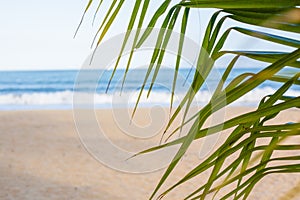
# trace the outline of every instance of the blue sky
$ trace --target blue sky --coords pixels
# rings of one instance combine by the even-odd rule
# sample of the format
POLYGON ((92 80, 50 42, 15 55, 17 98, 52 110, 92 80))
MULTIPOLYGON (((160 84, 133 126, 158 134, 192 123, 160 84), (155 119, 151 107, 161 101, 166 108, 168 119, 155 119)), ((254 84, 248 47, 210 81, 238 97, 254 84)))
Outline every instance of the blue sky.
MULTIPOLYGON (((16 69, 20 70, 31 69, 64 69, 79 68, 87 57, 91 52, 90 46, 94 35, 103 15, 100 10, 95 26, 92 28, 92 19, 96 6, 98 5, 94 4, 88 13, 80 30, 76 38, 73 40, 73 36, 88 0, 53 0, 49 1, 31 0, 24 1, 16 0, 10 0, 8 1, 0 0, 0 53, 1 57, 0 62, 0 70, 12 70, 16 69)), ((189 28, 189 36, 197 42, 203 33, 207 20, 211 14, 211 10, 202 10, 200 13, 193 10, 189 28)), ((273 45, 262 42, 254 42, 246 38, 241 38, 233 39, 231 44, 226 44, 234 48, 264 49, 262 47, 277 48, 273 45)), ((128 14, 128 8, 131 8, 133 1, 127 1, 126 7, 122 12, 118 21, 109 34, 117 34, 125 30, 126 21, 128 14)), ((153 10, 160 4, 156 3, 150 8, 153 10)), ((148 20, 151 18, 149 14, 148 20)))
POLYGON ((86 2, 81 0, 53 0, 49 1, 31 0, 22 1, 18 0, 10 0, 8 1, 0 0, 0 23, 1 27, 0 32, 0 53, 1 57, 0 62, 0 70, 19 69, 42 69, 65 68, 75 67, 81 64, 90 51, 89 46, 90 46, 91 34, 87 31, 82 31, 75 40, 73 35, 77 26, 86 2))
MULTIPOLYGON (((105 0, 103 6, 100 11, 96 21, 95 26, 92 26, 92 20, 97 4, 92 4, 91 9, 87 14, 83 23, 75 39, 72 39, 88 0, 53 0, 49 1, 33 0, 19 1, 21 0, 10 0, 8 1, 0 0, 0 43, 0 53, 1 57, 0 62, 0 70, 5 70, 46 69, 64 69, 79 68, 87 57, 92 51, 90 47, 93 37, 104 14, 101 11, 108 7, 105 0)), ((124 16, 128 14, 128 9, 123 9, 123 13, 119 14, 123 19, 118 21, 109 34, 118 34, 125 30, 124 16)), ((127 1, 125 5, 127 8, 131 8, 132 1, 127 1)))

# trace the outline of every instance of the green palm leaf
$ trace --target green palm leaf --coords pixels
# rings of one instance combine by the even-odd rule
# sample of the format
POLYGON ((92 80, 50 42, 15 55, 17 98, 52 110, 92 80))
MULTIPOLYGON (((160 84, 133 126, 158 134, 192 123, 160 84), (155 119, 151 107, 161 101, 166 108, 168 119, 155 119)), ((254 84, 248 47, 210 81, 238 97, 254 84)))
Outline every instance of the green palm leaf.
MULTIPOLYGON (((210 18, 203 37, 201 46, 192 83, 186 94, 172 115, 165 129, 163 136, 168 133, 167 141, 185 126, 191 122, 192 126, 186 135, 155 147, 143 151, 133 156, 151 152, 174 145, 179 144, 180 148, 158 183, 149 199, 153 199, 157 194, 193 141, 197 140, 224 130, 233 129, 222 145, 181 179, 162 193, 159 197, 163 197, 179 186, 200 175, 208 169, 212 170, 207 182, 190 194, 186 195, 186 199, 205 199, 208 194, 215 193, 215 197, 221 189, 232 183, 236 183, 236 187, 221 197, 222 200, 231 197, 235 199, 246 199, 258 181, 269 174, 284 173, 300 173, 299 163, 291 165, 283 164, 269 167, 269 163, 288 160, 300 161, 300 156, 273 157, 274 150, 283 152, 300 150, 300 144, 286 145, 279 144, 288 137, 300 135, 300 123, 267 125, 271 119, 275 119, 280 112, 292 108, 300 108, 300 97, 286 96, 286 92, 292 87, 300 84, 299 76, 300 62, 300 43, 299 39, 300 27, 300 0, 280 0, 276 1, 266 0, 241 1, 227 0, 183 0, 176 4, 169 0, 165 0, 154 13, 144 32, 140 31, 144 24, 146 12, 150 12, 149 7, 151 0, 135 1, 127 28, 128 33, 125 37, 116 65, 110 79, 113 78, 130 33, 138 19, 137 31, 134 40, 123 78, 122 89, 134 54, 134 50, 140 48, 157 25, 158 20, 164 17, 144 80, 132 116, 134 116, 143 91, 148 80, 151 79, 151 84, 148 93, 149 97, 165 56, 165 51, 180 16, 180 11, 184 10, 181 21, 179 45, 174 67, 175 71, 172 85, 170 110, 172 110, 174 96, 179 68, 181 67, 181 57, 183 46, 185 42, 184 37, 187 34, 190 9, 213 8, 218 9, 210 18), (255 111, 248 112, 211 127, 203 128, 203 125, 212 114, 238 100, 266 81, 272 81, 282 84, 273 94, 268 94, 262 99, 255 111), (196 95, 212 72, 216 61, 227 55, 234 55, 233 59, 226 64, 226 68, 214 92, 210 101, 193 116, 186 120, 187 114, 196 95), (271 43, 288 47, 292 51, 275 51, 271 49, 261 50, 252 50, 224 49, 224 45, 230 43, 230 35, 232 31, 240 35, 246 36, 258 41, 266 41, 271 43), (267 63, 266 67, 255 73, 251 71, 239 74, 227 84, 229 76, 242 56, 257 61, 267 63), (182 123, 173 130, 168 130, 182 111, 183 117, 182 123), (297 35, 297 39, 272 33, 273 29, 297 35), (288 75, 279 75, 286 67, 291 67, 297 71, 288 75), (268 138, 269 142, 265 145, 257 145, 258 138, 268 138), (229 157, 237 153, 237 158, 226 165, 229 157), (225 26, 228 20, 234 21, 234 26, 225 26), (258 150, 261 154, 257 155, 258 150)), ((96 47, 100 44, 123 7, 124 0, 118 1, 113 0, 108 9, 95 37, 96 47)), ((82 22, 93 1, 91 0, 85 9, 78 28, 82 22)), ((103 0, 98 2, 96 15, 103 0)))

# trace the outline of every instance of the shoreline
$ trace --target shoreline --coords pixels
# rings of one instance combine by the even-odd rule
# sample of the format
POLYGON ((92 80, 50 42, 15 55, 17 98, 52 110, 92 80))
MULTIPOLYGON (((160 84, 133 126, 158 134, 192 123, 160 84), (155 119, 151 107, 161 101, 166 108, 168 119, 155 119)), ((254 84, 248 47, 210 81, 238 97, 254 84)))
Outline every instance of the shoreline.
MULTIPOLYGON (((23 105, 19 106, 13 105, 15 106, 0 105, 0 112, 19 111, 67 111, 74 110, 74 109, 73 105, 63 105, 59 106, 55 105, 40 105, 27 107, 23 105)), ((250 105, 229 105, 226 107, 231 108, 246 108, 253 109, 257 108, 257 106, 253 104, 254 105, 248 104, 250 105)), ((102 105, 94 107, 95 110, 108 110, 112 109, 112 105, 102 105)), ((153 104, 149 105, 139 105, 138 108, 144 109, 148 109, 153 107, 153 104)), ((154 106, 158 106, 164 109, 168 109, 171 107, 167 104, 158 105, 160 104, 154 104, 154 106)), ((116 107, 113 109, 134 109, 134 104, 133 106, 124 107, 124 106, 116 107)), ((173 110, 175 110, 176 109, 178 105, 173 105, 173 110)), ((191 107, 197 107, 192 105, 191 107)), ((199 106, 205 106, 203 105, 205 104, 201 105, 199 106)))

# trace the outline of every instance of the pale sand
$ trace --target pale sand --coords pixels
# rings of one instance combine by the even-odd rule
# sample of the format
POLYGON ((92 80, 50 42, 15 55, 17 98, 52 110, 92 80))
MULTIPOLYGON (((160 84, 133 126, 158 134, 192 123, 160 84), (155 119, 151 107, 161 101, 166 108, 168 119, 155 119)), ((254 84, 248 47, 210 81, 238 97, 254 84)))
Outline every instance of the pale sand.
MULTIPOLYGON (((13 199, 22 200, 29 199, 46 200, 93 199, 147 199, 153 190, 164 170, 143 174, 131 174, 115 171, 103 165, 94 159, 83 147, 78 137, 74 123, 72 111, 14 111, 10 112, 0 112, 0 200, 13 199)), ((269 175, 256 186, 249 199, 257 199, 269 200, 300 199, 300 174, 282 175, 269 175)), ((118 138, 119 143, 125 145, 129 143, 115 123, 111 110, 101 110, 96 113, 105 125, 104 130, 112 132, 112 138, 118 138)), ((195 164, 200 162, 196 151, 190 151, 167 182, 168 185, 183 176, 187 170, 192 169, 195 164)), ((197 188, 197 184, 203 183, 209 173, 205 173, 193 181, 184 185, 164 199, 182 199, 187 192, 197 188)), ((300 112, 296 110, 291 110, 280 115, 276 121, 285 123, 287 117, 291 121, 300 121, 300 112)), ((139 111, 136 119, 141 122, 149 120, 148 111, 144 109, 139 111)), ((231 108, 227 112, 227 116, 233 116, 251 108, 231 108)), ((160 137, 155 137, 149 143, 156 144, 160 137)), ((197 147, 192 147, 197 150, 197 147)))

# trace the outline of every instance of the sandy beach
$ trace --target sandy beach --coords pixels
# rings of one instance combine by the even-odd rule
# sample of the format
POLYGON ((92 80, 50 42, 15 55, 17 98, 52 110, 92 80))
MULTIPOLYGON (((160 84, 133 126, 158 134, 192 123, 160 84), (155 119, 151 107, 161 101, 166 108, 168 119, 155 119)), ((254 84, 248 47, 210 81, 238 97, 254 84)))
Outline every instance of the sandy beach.
MULTIPOLYGON (((0 200, 7 200, 11 199, 18 200, 44 200, 96 199, 107 200, 111 199, 134 200, 148 199, 150 195, 162 174, 163 170, 150 173, 138 174, 133 174, 120 172, 103 165, 90 155, 83 146, 76 131, 72 110, 44 111, 0 111, 0 200)), ((249 199, 275 200, 294 199, 300 199, 300 174, 280 175, 269 175, 256 186, 249 199)), ((119 144, 128 144, 124 135, 116 125, 112 110, 99 110, 95 113, 103 123, 108 132, 112 133, 112 138, 118 138, 119 144)), ((167 182, 164 188, 180 178, 200 161, 195 150, 187 154, 181 163, 167 182)), ((203 176, 192 181, 165 197, 165 199, 182 199, 187 193, 197 188, 197 184, 204 181, 208 173, 204 173, 203 176)), ((293 121, 300 121, 300 110, 290 110, 280 114, 276 120, 281 123, 286 122, 286 118, 293 121)), ((230 108, 226 113, 227 119, 252 108, 230 108)), ((147 121, 149 110, 143 109, 138 112, 136 119, 142 122, 147 121)), ((160 136, 151 138, 149 145, 158 143, 160 136)), ((219 142, 223 138, 221 134, 219 142)))

